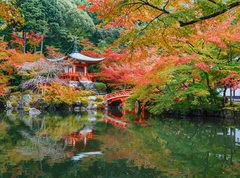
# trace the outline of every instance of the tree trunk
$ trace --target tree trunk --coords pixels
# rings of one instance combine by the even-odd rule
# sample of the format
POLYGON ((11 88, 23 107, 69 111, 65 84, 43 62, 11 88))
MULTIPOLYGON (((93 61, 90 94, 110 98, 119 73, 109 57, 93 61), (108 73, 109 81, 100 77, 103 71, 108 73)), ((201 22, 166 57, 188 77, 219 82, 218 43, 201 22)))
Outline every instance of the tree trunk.
POLYGON ((235 94, 235 90, 233 90, 233 98, 232 101, 234 105, 235 94))
POLYGON ((207 86, 212 97, 212 99, 211 99, 214 104, 216 104, 216 99, 214 95, 214 93, 210 85, 210 82, 208 74, 205 72, 206 79, 207 85, 207 86))
POLYGON ((230 86, 230 106, 234 105, 233 104, 232 97, 232 88, 230 86))
POLYGON ((48 30, 46 27, 43 32, 43 37, 41 43, 40 55, 41 54, 43 54, 44 40, 46 34, 48 30))
POLYGON ((26 53, 26 34, 24 29, 23 31, 23 41, 24 39, 23 48, 23 53, 26 53))
POLYGON ((227 100, 226 95, 227 87, 224 87, 223 96, 223 106, 224 108, 227 100))
POLYGON ((41 45, 40 54, 43 54, 43 46, 44 36, 41 42, 41 45))

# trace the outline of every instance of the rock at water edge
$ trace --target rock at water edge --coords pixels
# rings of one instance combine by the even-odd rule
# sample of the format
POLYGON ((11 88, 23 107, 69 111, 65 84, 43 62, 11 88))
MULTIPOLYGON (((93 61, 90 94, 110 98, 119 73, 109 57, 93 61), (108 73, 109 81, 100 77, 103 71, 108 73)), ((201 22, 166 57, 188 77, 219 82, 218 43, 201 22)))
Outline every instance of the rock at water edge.
POLYGON ((42 114, 41 113, 41 111, 35 108, 30 108, 29 113, 29 115, 33 115, 31 116, 36 115, 42 114))

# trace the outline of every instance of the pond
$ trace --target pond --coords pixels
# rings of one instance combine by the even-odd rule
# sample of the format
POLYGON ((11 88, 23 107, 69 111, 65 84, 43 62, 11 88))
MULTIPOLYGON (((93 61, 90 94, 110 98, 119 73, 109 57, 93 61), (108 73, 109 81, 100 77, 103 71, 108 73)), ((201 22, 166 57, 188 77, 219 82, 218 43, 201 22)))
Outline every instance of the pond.
POLYGON ((21 113, 8 112, 1 114, 0 125, 0 177, 114 177, 191 177, 195 176, 200 177, 240 176, 240 125, 234 124, 226 124, 219 122, 206 121, 195 119, 149 118, 144 119, 131 113, 129 113, 123 117, 120 112, 109 112, 104 114, 100 112, 72 113, 44 113, 36 117, 32 118, 21 113))

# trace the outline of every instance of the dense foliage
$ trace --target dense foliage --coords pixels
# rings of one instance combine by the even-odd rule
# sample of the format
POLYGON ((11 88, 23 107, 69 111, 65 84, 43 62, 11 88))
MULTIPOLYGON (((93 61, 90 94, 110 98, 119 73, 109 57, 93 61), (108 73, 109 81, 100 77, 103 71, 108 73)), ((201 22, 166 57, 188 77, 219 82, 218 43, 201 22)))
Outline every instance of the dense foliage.
POLYGON ((135 86, 135 92, 131 99, 132 102, 139 100, 149 104, 149 109, 154 113, 160 113, 174 109, 176 110, 187 111, 193 109, 217 109, 225 105, 224 98, 218 97, 221 91, 225 96, 227 88, 231 88, 231 93, 239 87, 240 72, 239 63, 239 43, 240 39, 239 28, 239 11, 240 2, 231 0, 225 1, 218 0, 214 1, 182 1, 178 0, 172 1, 166 1, 156 0, 152 1, 138 0, 117 1, 111 0, 105 1, 91 0, 92 6, 89 8, 91 12, 96 12, 100 18, 106 20, 101 24, 106 28, 122 28, 120 39, 114 43, 115 53, 110 61, 107 61, 102 68, 103 72, 102 75, 108 80, 126 87, 126 85, 130 87, 135 86))
POLYGON ((87 102, 88 103, 88 96, 94 95, 96 93, 92 91, 79 90, 68 86, 62 85, 59 83, 51 83, 51 85, 47 86, 39 86, 44 92, 44 96, 46 100, 48 103, 57 104, 65 104, 72 105, 79 101, 86 101, 86 103, 84 103, 85 106, 87 102))

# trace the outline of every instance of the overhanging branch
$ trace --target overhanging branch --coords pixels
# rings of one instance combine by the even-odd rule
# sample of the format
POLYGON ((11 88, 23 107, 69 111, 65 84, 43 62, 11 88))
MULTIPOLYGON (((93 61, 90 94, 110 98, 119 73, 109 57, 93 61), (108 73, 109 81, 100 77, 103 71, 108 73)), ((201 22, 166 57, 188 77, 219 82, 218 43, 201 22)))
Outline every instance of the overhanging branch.
POLYGON ((194 20, 186 22, 179 21, 181 27, 184 27, 185 26, 194 24, 200 21, 201 21, 213 18, 222 14, 223 14, 231 9, 236 8, 234 7, 240 6, 240 2, 237 2, 230 4, 228 7, 222 10, 206 16, 201 17, 196 20, 194 20))

